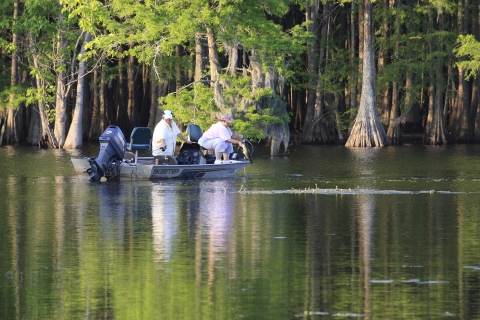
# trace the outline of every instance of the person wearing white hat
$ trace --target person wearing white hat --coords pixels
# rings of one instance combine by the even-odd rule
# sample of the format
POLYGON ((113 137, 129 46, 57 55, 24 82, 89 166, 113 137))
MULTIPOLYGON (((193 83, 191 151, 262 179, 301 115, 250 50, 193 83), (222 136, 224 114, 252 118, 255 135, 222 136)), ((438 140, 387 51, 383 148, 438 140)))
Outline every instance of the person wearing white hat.
POLYGON ((204 148, 210 150, 215 150, 215 158, 216 156, 215 164, 219 164, 228 161, 230 153, 234 152, 233 151, 233 144, 236 144, 242 147, 242 141, 237 139, 243 139, 243 135, 239 134, 233 134, 228 126, 233 122, 231 116, 227 114, 221 115, 220 121, 210 127, 202 136, 197 143, 204 148))
POLYGON ((183 136, 175 122, 173 120, 173 113, 169 110, 165 110, 162 116, 162 119, 155 127, 152 139, 152 152, 153 156, 174 156, 176 142, 177 136, 183 141, 187 143, 191 144, 192 142, 183 136))

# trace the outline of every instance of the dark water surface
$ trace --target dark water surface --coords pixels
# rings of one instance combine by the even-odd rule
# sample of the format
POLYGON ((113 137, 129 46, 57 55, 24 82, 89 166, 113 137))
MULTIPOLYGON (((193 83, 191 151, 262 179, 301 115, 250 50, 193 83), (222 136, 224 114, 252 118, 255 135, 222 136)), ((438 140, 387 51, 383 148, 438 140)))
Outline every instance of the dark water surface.
POLYGON ((75 151, 1 147, 0 176, 0 319, 342 319, 480 319, 480 146, 467 145, 443 147, 407 146, 376 149, 348 149, 343 147, 291 146, 288 153, 271 159, 268 148, 256 147, 253 164, 233 178, 217 180, 176 180, 91 184, 75 177, 70 157, 98 155, 98 145, 75 151))

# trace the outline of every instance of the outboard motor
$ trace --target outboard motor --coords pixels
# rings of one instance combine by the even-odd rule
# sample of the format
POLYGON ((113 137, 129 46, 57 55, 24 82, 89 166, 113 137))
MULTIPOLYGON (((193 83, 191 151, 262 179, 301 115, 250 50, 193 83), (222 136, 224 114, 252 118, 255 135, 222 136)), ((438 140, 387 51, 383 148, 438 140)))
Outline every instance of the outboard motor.
POLYGON ((91 182, 99 182, 104 175, 107 179, 107 181, 118 180, 120 173, 119 165, 123 160, 126 148, 126 142, 122 130, 117 126, 109 126, 99 138, 100 144, 100 152, 97 158, 94 157, 87 159, 91 168, 87 170, 91 182))

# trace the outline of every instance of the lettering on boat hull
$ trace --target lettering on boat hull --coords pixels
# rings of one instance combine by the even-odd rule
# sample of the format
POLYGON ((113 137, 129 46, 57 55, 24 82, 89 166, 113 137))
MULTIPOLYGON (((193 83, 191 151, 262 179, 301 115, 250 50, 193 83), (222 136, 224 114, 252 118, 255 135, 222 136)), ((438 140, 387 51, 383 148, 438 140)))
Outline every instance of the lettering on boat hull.
POLYGON ((174 169, 163 168, 159 169, 153 169, 152 171, 152 175, 175 175, 179 173, 179 169, 174 169))

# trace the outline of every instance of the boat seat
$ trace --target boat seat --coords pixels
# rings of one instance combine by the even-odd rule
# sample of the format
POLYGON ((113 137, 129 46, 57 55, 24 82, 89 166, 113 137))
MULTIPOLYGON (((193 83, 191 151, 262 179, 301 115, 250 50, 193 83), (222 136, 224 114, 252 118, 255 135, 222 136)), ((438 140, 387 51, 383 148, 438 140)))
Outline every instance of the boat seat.
POLYGON ((131 142, 127 143, 126 149, 130 151, 135 152, 135 164, 137 163, 138 155, 138 150, 144 150, 149 151, 151 150, 152 136, 152 130, 148 127, 135 127, 132 132, 130 136, 130 141, 131 142))
POLYGON ((202 137, 203 133, 201 128, 198 125, 194 124, 189 124, 187 127, 187 131, 188 139, 192 142, 196 144, 204 157, 207 152, 208 154, 208 149, 204 148, 199 145, 198 144, 198 140, 202 137))
POLYGON ((187 131, 188 139, 193 142, 198 143, 198 141, 201 137, 203 134, 202 130, 198 125, 194 124, 189 124, 187 127, 187 131))

